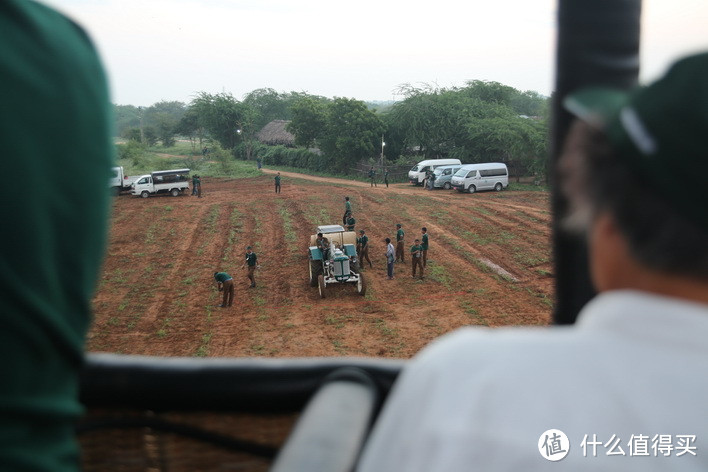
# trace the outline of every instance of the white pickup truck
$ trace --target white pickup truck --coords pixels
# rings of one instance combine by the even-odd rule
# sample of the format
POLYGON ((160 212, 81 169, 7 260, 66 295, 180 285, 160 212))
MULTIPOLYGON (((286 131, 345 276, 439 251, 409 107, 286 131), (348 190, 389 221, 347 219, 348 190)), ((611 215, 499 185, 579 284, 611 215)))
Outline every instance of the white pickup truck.
POLYGON ((136 179, 136 177, 129 177, 124 174, 124 169, 120 166, 112 167, 112 175, 109 181, 109 187, 116 195, 122 191, 127 191, 131 189, 133 183, 136 179))
POLYGON ((139 176, 132 185, 131 190, 132 195, 139 195, 144 198, 148 198, 151 194, 168 193, 174 196, 178 196, 189 188, 189 175, 190 169, 185 168, 183 169, 177 169, 151 172, 151 174, 139 176))

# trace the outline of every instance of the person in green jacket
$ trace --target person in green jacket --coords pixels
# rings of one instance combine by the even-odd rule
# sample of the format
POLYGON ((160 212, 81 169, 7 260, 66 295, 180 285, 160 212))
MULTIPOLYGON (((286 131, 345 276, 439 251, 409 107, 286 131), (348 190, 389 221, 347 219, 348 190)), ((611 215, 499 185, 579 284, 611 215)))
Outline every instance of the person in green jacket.
POLYGON ((364 230, 359 230, 360 236, 358 239, 359 253, 359 264, 362 268, 364 260, 367 260, 370 266, 373 267, 370 259, 368 253, 369 249, 368 242, 368 238, 366 235, 364 230))
POLYGON ((275 177, 274 176, 275 188, 275 193, 280 193, 281 191, 281 178, 280 173, 279 171, 275 177))
POLYGON ((103 66, 87 33, 71 19, 38 2, 19 0, 0 1, 0 89, 3 95, 0 110, 0 139, 3 144, 3 172, 10 177, 2 183, 8 197, 0 206, 0 360, 0 471, 75 472, 82 469, 74 424, 84 411, 79 399, 79 374, 85 361, 84 346, 92 315, 91 306, 106 246, 110 200, 108 182, 116 153, 112 135, 114 120, 103 66), (63 176, 68 176, 81 185, 67 185, 63 176))
POLYGON ((355 227, 356 221, 352 214, 350 214, 347 219, 346 223, 346 227, 347 231, 355 231, 355 227))
POLYGON ((422 227, 422 239, 421 243, 422 253, 422 261, 423 267, 427 267, 427 254, 429 246, 429 240, 428 236, 427 229, 426 227, 422 227))
POLYGON ((419 239, 415 239, 414 244, 410 249, 412 261, 412 277, 415 278, 416 274, 416 268, 419 267, 420 271, 420 277, 422 280, 423 276, 422 251, 419 239))
POLYGON ((397 229, 396 238, 397 243, 396 248, 396 262, 400 261, 400 262, 404 263, 404 252, 405 254, 404 246, 405 242, 404 241, 404 232, 400 223, 396 225, 397 229))
POLYGON ((247 265, 248 267, 248 271, 247 278, 251 281, 250 288, 256 287, 255 276, 255 271, 257 263, 257 258, 256 254, 252 251, 252 247, 248 245, 245 257, 245 262, 242 268, 247 265))
POLYGON ((350 199, 347 195, 345 198, 345 211, 343 217, 343 225, 346 225, 348 217, 352 214, 352 209, 350 201, 350 199))
POLYGON ((232 277, 228 273, 224 272, 214 272, 214 278, 216 281, 218 290, 223 292, 223 298, 222 303, 220 307, 231 307, 233 302, 234 294, 234 286, 232 277))

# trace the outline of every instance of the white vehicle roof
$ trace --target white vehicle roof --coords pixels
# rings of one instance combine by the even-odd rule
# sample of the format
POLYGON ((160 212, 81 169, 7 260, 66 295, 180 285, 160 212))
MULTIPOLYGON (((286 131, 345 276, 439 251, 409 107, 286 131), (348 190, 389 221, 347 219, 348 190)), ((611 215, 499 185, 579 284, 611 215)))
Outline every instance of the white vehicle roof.
POLYGON ((345 232, 345 229, 340 225, 325 225, 321 226, 317 226, 317 233, 321 233, 325 234, 330 233, 345 232))
POLYGON ((449 165, 439 166, 435 168, 434 172, 436 173, 440 173, 446 169, 451 168, 456 168, 458 169, 462 166, 459 164, 452 164, 454 165, 449 165))
POLYGON ((502 163, 479 163, 475 164, 466 164, 461 166, 460 169, 470 170, 475 169, 480 170, 478 169, 482 169, 497 168, 502 167, 506 168, 506 164, 502 163))
POLYGON ((191 169, 185 168, 181 169, 166 170, 160 171, 155 171, 150 174, 154 175, 163 175, 178 174, 182 174, 189 173, 191 169))

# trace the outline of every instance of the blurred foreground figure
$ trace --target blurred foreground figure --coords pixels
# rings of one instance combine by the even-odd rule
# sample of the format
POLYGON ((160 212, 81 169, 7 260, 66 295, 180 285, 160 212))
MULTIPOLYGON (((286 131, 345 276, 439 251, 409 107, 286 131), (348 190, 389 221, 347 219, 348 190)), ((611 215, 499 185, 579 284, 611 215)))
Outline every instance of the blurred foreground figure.
POLYGON ((560 184, 570 204, 567 227, 587 238, 592 278, 599 295, 582 310, 575 326, 543 328, 464 328, 435 342, 414 359, 397 382, 364 451, 359 471, 625 471, 708 471, 708 249, 708 194, 704 180, 708 174, 708 54, 679 61, 660 82, 628 93, 599 89, 582 91, 569 97, 565 106, 579 118, 571 129, 559 164, 560 184))
POLYGON ((0 206, 0 471, 73 471, 79 469, 79 451, 74 439, 74 420, 83 412, 78 401, 78 373, 82 362, 85 336, 90 320, 90 306, 105 245, 109 201, 107 184, 113 155, 109 99, 103 69, 88 37, 77 25, 51 9, 30 1, 6 0, 0 3, 0 140, 2 147, 3 196, 0 206))

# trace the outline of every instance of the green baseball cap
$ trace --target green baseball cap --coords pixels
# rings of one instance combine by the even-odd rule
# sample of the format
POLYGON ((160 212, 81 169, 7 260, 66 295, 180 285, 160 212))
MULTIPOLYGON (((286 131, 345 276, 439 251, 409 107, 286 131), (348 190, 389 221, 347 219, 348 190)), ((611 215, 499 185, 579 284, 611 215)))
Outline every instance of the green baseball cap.
POLYGON ((653 188, 680 214, 704 228, 708 228, 708 194, 704 180, 708 172, 708 52, 681 59, 675 63, 662 78, 647 86, 627 91, 598 88, 583 89, 569 95, 564 99, 564 105, 567 110, 589 124, 605 132, 617 155, 635 170, 644 183, 653 188))

